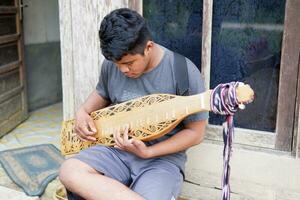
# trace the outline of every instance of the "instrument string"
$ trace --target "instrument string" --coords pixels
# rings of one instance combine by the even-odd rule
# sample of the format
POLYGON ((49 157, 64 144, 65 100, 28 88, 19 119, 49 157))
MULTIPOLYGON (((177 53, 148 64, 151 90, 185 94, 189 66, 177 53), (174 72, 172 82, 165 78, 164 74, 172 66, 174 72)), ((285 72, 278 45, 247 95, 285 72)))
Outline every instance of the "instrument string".
POLYGON ((215 114, 226 115, 226 119, 223 125, 223 140, 224 144, 223 155, 223 163, 222 186, 222 200, 230 200, 230 186, 229 182, 230 174, 230 159, 232 152, 232 142, 234 135, 234 126, 233 117, 234 113, 238 110, 239 106, 239 102, 238 102, 236 93, 236 89, 238 85, 244 83, 236 82, 232 82, 224 84, 220 84, 212 91, 211 96, 211 111, 215 113, 215 114))

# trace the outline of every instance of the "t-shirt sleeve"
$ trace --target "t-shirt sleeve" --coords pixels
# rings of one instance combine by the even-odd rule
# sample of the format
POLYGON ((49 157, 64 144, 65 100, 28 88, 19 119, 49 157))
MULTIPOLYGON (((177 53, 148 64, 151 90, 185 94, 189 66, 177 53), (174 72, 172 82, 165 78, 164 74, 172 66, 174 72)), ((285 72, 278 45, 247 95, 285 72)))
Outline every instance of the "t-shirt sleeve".
POLYGON ((104 98, 105 99, 109 100, 108 85, 108 68, 110 63, 105 58, 102 64, 101 71, 99 77, 98 84, 97 82, 96 90, 100 96, 104 98))
MULTIPOLYGON (((201 93, 205 91, 204 82, 203 78, 200 72, 196 66, 188 59, 186 59, 188 71, 189 83, 189 95, 193 95, 201 93)), ((208 112, 198 112, 200 113, 196 113, 185 118, 183 122, 185 124, 196 121, 204 120, 208 119, 209 115, 208 112)))

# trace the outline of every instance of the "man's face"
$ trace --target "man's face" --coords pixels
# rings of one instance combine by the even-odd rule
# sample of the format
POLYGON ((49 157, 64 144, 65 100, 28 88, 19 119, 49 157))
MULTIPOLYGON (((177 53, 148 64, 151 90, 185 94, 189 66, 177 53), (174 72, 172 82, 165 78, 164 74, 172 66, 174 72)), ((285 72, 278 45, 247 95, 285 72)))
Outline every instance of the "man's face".
POLYGON ((145 55, 137 54, 131 55, 133 54, 128 54, 124 56, 119 61, 115 62, 115 63, 121 72, 125 74, 127 77, 132 78, 136 78, 140 77, 143 73, 147 71, 147 68, 149 60, 147 56, 145 55))

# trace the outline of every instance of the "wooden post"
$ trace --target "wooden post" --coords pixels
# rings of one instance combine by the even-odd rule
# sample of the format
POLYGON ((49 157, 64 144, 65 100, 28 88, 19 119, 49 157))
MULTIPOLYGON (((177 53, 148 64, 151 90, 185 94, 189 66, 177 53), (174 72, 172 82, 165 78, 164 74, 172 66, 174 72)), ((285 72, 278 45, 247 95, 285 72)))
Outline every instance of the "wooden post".
POLYGON ((281 63, 280 78, 278 100, 277 112, 276 133, 276 149, 284 151, 292 151, 293 135, 295 119, 295 113, 297 86, 298 62, 299 57, 300 39, 299 33, 300 21, 300 1, 296 0, 286 1, 284 28, 282 53, 281 58, 281 63))
POLYGON ((74 97, 73 64, 73 58, 72 33, 72 29, 71 4, 71 0, 59 0, 59 12, 60 34, 61 55, 62 77, 63 100, 63 116, 64 120, 74 117, 74 97))
POLYGON ((300 105, 300 50, 299 52, 298 65, 297 86, 296 97, 295 114, 294 121, 293 140, 293 148, 292 153, 296 158, 300 158, 300 107, 299 109, 300 105))
POLYGON ((201 73, 203 74, 205 83, 205 88, 208 89, 210 88, 210 79, 211 59, 211 51, 212 31, 212 25, 213 5, 213 1, 211 0, 203 0, 203 13, 202 32, 202 50, 201 73))

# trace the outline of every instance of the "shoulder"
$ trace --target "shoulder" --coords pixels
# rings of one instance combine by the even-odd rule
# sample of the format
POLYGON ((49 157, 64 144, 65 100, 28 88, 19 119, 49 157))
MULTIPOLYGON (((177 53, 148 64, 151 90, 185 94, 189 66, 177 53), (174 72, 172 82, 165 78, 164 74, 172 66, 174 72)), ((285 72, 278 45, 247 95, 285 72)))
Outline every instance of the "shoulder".
POLYGON ((113 62, 104 58, 104 59, 101 66, 101 72, 104 73, 113 73, 117 68, 113 62))
POLYGON ((114 65, 115 64, 111 61, 104 58, 103 62, 102 63, 102 68, 107 68, 114 65))
POLYGON ((197 67, 190 59, 185 57, 189 73, 193 73, 200 74, 200 71, 197 67))

